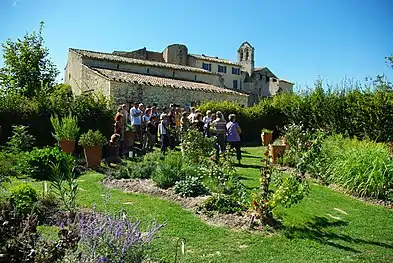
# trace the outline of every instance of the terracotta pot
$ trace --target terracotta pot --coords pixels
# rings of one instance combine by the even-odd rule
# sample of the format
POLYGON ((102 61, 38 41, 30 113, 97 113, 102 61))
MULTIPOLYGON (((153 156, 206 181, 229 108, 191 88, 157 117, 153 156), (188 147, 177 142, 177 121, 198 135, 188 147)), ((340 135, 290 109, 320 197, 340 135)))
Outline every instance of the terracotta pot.
POLYGON ((135 142, 136 136, 136 132, 130 131, 125 131, 124 134, 124 150, 129 150, 127 149, 133 148, 135 142))
POLYGON ((276 165, 278 157, 282 156, 286 148, 286 145, 274 145, 270 144, 269 147, 271 158, 271 163, 276 165))
POLYGON ((62 151, 66 153, 72 154, 74 153, 75 145, 75 140, 60 140, 59 143, 59 145, 62 151))
POLYGON ((272 133, 262 133, 261 136, 262 141, 263 145, 264 146, 270 145, 269 144, 272 140, 272 133))
POLYGON ((102 146, 100 146, 96 145, 98 146, 84 147, 84 149, 85 157, 88 169, 89 168, 96 167, 100 165, 102 157, 102 146))

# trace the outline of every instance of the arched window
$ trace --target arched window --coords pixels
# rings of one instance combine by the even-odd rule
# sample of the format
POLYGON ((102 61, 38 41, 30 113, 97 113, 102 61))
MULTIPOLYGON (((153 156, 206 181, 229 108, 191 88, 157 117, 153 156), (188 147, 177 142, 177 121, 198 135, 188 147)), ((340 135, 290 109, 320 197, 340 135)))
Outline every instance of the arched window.
POLYGON ((247 48, 246 53, 246 58, 244 59, 249 60, 249 50, 247 48))
POLYGON ((240 51, 240 61, 243 61, 243 51, 240 51))

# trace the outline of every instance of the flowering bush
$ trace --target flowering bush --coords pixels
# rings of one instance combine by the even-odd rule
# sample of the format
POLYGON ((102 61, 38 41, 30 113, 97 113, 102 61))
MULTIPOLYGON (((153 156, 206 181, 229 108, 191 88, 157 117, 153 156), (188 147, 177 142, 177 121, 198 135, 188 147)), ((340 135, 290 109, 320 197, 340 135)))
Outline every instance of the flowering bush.
POLYGON ((196 177, 188 176, 183 180, 179 181, 175 183, 174 190, 176 194, 178 194, 183 197, 194 197, 202 195, 205 195, 209 193, 209 191, 205 185, 204 184, 201 177, 196 177))
POLYGON ((214 148, 213 149, 214 143, 214 138, 209 138, 205 136, 200 132, 192 128, 182 135, 181 149, 184 157, 185 156, 189 162, 198 164, 204 161, 204 157, 209 155, 213 152, 214 148))
POLYGON ((127 262, 141 262, 146 255, 146 250, 156 234, 164 225, 153 223, 149 229, 144 233, 140 228, 141 221, 132 221, 128 219, 124 212, 110 216, 106 216, 93 212, 92 214, 84 215, 80 215, 78 219, 78 230, 81 238, 79 244, 78 249, 82 252, 80 262, 94 263, 99 262, 124 263, 127 262))
POLYGON ((223 214, 228 214, 239 213, 246 210, 247 207, 236 198, 234 196, 222 194, 214 194, 206 200, 198 207, 198 211, 208 214, 213 213, 211 212, 216 211, 223 214))

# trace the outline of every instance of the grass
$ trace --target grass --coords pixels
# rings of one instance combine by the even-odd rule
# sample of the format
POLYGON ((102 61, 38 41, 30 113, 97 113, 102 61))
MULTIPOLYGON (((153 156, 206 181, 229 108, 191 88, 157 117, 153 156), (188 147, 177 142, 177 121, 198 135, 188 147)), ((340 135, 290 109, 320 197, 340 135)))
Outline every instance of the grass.
MULTIPOLYGON (((81 190, 78 200, 81 207, 91 208, 95 203, 98 210, 114 212, 124 208, 129 215, 146 223, 155 220, 168 223, 154 242, 153 257, 160 259, 165 259, 169 262, 174 262, 176 243, 179 238, 186 238, 186 253, 177 262, 393 262, 393 211, 386 208, 370 205, 322 186, 312 184, 310 195, 299 204, 288 209, 280 208, 275 212, 283 219, 284 224, 281 230, 276 234, 270 236, 242 231, 234 231, 224 228, 207 225, 191 212, 185 210, 175 203, 143 195, 124 193, 120 191, 106 189, 101 183, 103 175, 95 173, 88 173, 78 178, 81 190), (104 202, 105 195, 110 196, 109 202, 104 202)), ((243 163, 244 167, 238 168, 247 187, 256 187, 259 183, 259 170, 258 165, 263 152, 261 147, 245 148, 243 163)), ((38 189, 43 189, 40 183, 34 183, 38 189)))

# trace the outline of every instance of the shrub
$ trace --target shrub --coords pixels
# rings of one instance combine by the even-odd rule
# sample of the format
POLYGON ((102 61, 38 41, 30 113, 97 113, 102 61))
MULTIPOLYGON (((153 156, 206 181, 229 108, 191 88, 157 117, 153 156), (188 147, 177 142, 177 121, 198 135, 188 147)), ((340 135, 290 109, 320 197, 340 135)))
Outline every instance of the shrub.
POLYGON ((389 197, 393 187, 393 161, 388 146, 381 143, 377 143, 367 140, 360 141, 357 139, 345 139, 340 135, 329 137, 322 143, 320 152, 314 161, 311 172, 315 176, 320 176, 328 182, 335 183, 345 188, 353 193, 363 197, 367 196, 375 198, 385 199, 389 197))
POLYGON ((166 189, 167 188, 174 186, 176 182, 181 180, 181 179, 185 178, 183 164, 183 157, 181 154, 174 152, 170 152, 165 158, 165 159, 158 163, 156 171, 152 178, 158 187, 166 189))
POLYGON ((128 163, 125 165, 121 165, 110 175, 115 179, 125 179, 134 178, 143 179, 147 179, 151 178, 154 173, 156 169, 156 163, 142 161, 140 162, 136 162, 128 163))
POLYGON ((11 202, 14 206, 17 212, 22 214, 26 214, 31 213, 33 208, 35 204, 38 200, 38 196, 37 193, 30 185, 26 184, 20 184, 22 185, 17 185, 10 189, 11 196, 10 197, 11 202))
POLYGON ((21 171, 23 171, 19 166, 21 154, 15 153, 0 152, 0 186, 2 182, 8 181, 8 177, 13 176, 19 176, 21 171))
POLYGON ((153 223, 149 229, 143 233, 140 229, 141 222, 137 221, 130 221, 124 213, 113 216, 105 216, 94 213, 93 214, 81 215, 78 219, 78 228, 81 239, 79 243, 78 249, 81 253, 81 262, 111 262, 115 263, 128 262, 142 262, 146 255, 147 250, 152 240, 156 234, 164 225, 160 225, 153 223))
POLYGON ((61 119, 56 115, 50 118, 53 127, 55 132, 53 135, 58 141, 63 140, 75 140, 78 135, 79 131, 78 122, 77 118, 71 115, 64 117, 61 119))
POLYGON ((71 218, 75 215, 76 209, 76 199, 78 192, 78 185, 76 181, 76 176, 74 168, 74 163, 73 159, 66 159, 62 162, 51 163, 52 173, 51 181, 51 185, 54 190, 54 194, 59 198, 63 205, 68 211, 71 218))
POLYGON ((245 206, 238 200, 233 196, 221 194, 214 194, 206 200, 198 207, 198 211, 200 211, 208 214, 214 211, 216 211, 223 214, 228 214, 239 213, 246 210, 248 208, 245 206))
POLYGON ((99 130, 95 131, 89 130, 88 132, 81 135, 79 141, 79 145, 86 147, 99 146, 103 146, 103 145, 107 144, 107 140, 102 134, 99 130))
POLYGON ((183 197, 194 197, 202 195, 205 195, 209 193, 209 191, 205 185, 204 184, 201 177, 195 177, 187 176, 186 178, 182 180, 175 183, 174 189, 175 193, 183 197))
POLYGON ((7 145, 12 152, 18 152, 27 151, 31 149, 34 143, 35 139, 33 136, 28 133, 27 128, 26 126, 18 125, 20 126, 15 125, 11 127, 13 128, 13 134, 9 139, 7 143, 7 145))
POLYGON ((191 128, 187 132, 182 135, 181 147, 183 155, 189 162, 197 164, 204 160, 204 157, 209 155, 213 152, 214 148, 213 149, 214 143, 214 138, 209 138, 205 136, 199 131, 191 128))
POLYGON ((29 168, 27 174, 33 178, 39 180, 47 180, 51 178, 52 172, 51 163, 59 163, 61 169, 63 172, 68 163, 74 163, 74 157, 61 151, 58 147, 48 147, 40 149, 35 148, 29 153, 25 156, 27 164, 29 168))

